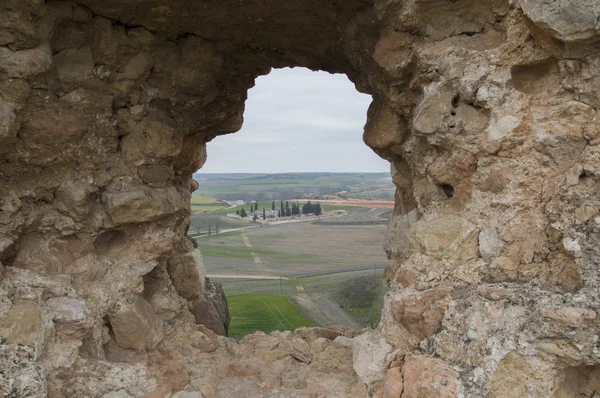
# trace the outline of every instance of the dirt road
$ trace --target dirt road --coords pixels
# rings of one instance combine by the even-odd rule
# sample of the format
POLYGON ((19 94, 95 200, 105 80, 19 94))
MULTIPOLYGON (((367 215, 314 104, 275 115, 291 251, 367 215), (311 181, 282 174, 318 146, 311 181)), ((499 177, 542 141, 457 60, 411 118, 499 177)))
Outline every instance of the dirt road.
POLYGON ((300 293, 293 296, 292 300, 295 302, 299 310, 319 325, 325 327, 335 325, 340 325, 357 330, 363 328, 348 311, 342 308, 326 293, 300 293))
POLYGON ((207 277, 217 279, 241 279, 264 280, 278 280, 280 279, 285 280, 289 279, 287 277, 273 276, 266 276, 268 275, 260 276, 255 275, 235 274, 236 275, 230 274, 208 274, 207 277))

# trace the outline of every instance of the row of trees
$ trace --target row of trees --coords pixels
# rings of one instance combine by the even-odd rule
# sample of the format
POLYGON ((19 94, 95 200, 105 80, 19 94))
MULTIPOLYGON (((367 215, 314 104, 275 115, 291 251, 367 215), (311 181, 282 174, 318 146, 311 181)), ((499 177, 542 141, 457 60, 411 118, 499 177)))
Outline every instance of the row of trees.
MULTIPOLYGON (((288 201, 285 202, 285 206, 282 200, 280 206, 277 210, 277 217, 280 218, 300 215, 301 213, 305 215, 313 214, 318 216, 322 215, 322 209, 319 202, 315 204, 311 203, 311 201, 306 202, 301 208, 298 202, 294 203, 290 206, 288 201)), ((253 218, 255 222, 258 217, 258 203, 250 203, 250 213, 254 214, 253 218)), ((243 218, 247 217, 249 215, 243 207, 241 210, 237 210, 236 214, 243 218)), ((264 221, 267 217, 265 207, 262 210, 262 217, 264 221)), ((275 202, 274 200, 272 203, 272 211, 276 211, 275 202)))
POLYGON ((306 215, 307 214, 313 214, 319 216, 322 214, 322 209, 319 202, 318 201, 315 205, 309 201, 303 205, 302 209, 302 213, 306 215))

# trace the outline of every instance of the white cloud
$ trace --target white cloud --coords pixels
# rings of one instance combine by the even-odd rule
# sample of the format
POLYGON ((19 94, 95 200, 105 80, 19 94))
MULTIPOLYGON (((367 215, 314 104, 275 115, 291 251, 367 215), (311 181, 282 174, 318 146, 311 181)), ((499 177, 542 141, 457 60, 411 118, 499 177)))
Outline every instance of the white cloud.
POLYGON ((249 91, 242 129, 237 133, 218 137, 208 144, 208 160, 201 172, 286 172, 345 171, 350 172, 389 171, 389 164, 373 153, 362 141, 363 127, 366 120, 366 113, 371 100, 370 96, 358 93, 345 75, 333 75, 323 72, 315 72, 302 68, 273 70, 269 75, 257 78, 256 86, 249 91))

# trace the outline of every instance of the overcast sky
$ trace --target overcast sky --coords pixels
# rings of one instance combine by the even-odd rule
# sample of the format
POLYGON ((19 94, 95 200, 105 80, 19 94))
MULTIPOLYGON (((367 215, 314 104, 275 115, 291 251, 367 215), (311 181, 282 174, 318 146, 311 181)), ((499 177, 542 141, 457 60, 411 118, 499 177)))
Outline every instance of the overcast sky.
POLYGON ((201 172, 225 173, 332 172, 372 172, 389 171, 389 163, 376 155, 362 142, 362 134, 371 97, 357 92, 345 75, 334 75, 323 72, 315 72, 302 68, 274 69, 269 75, 257 78, 255 87, 250 90, 246 104, 243 127, 239 132, 215 138, 207 147, 208 159, 201 172))

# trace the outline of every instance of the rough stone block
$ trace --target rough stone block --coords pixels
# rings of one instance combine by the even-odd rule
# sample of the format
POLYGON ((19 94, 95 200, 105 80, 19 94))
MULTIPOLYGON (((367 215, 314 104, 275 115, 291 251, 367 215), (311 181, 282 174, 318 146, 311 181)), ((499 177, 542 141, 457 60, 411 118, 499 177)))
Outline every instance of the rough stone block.
POLYGON ((411 229, 411 241, 413 246, 422 253, 426 254, 435 258, 450 257, 459 259, 465 261, 474 258, 477 254, 477 242, 478 232, 474 225, 465 219, 453 215, 436 219, 430 221, 422 220, 418 221, 411 229))
POLYGON ((403 396, 414 398, 455 398, 459 397, 461 392, 459 374, 440 359, 436 359, 418 355, 406 357, 406 361, 402 369, 402 373, 404 377, 404 389, 403 396))
POLYGON ((20 344, 31 347, 38 356, 40 354, 45 340, 44 329, 40 310, 37 304, 31 300, 24 300, 15 303, 5 316, 0 321, 0 335, 8 344, 20 344))
POLYGON ((441 329, 442 323, 446 308, 445 300, 453 289, 447 286, 440 286, 423 292, 403 294, 393 299, 392 304, 392 310, 394 318, 408 330, 420 339, 424 339, 436 333, 441 329))
POLYGON ((369 331, 354 338, 352 342, 353 362, 353 367, 356 373, 364 384, 368 385, 383 379, 385 373, 388 365, 387 361, 387 357, 393 348, 378 331, 369 331))
POLYGON ((184 298, 191 301, 204 297, 205 275, 202 259, 198 251, 195 249, 189 252, 177 254, 170 257, 168 261, 168 273, 175 288, 180 295, 184 298))
POLYGON ((595 0, 518 0, 526 16, 537 26, 553 37, 565 42, 573 42, 592 39, 600 34, 600 29, 597 18, 600 13, 600 4, 595 0))
POLYGON ((479 236, 479 252, 484 261, 489 264, 500 254, 503 246, 502 242, 499 237, 495 228, 485 228, 480 231, 479 236))
POLYGON ((192 311, 197 323, 202 324, 214 332, 220 335, 227 336, 229 327, 230 319, 226 297, 222 287, 218 282, 213 282, 206 278, 205 291, 204 298, 196 302, 192 311))
POLYGON ((122 139, 122 149, 125 159, 133 162, 145 159, 166 158, 171 158, 176 156, 180 153, 182 145, 182 137, 177 131, 175 121, 163 118, 162 120, 154 119, 150 119, 144 120, 138 125, 126 136, 122 139))
POLYGON ((84 321, 87 317, 87 306, 85 300, 66 297, 55 297, 46 300, 46 304, 49 308, 54 321, 63 323, 80 322, 84 321))
POLYGON ((65 205, 70 215, 77 219, 80 219, 90 211, 88 201, 90 194, 97 191, 96 187, 83 181, 65 180, 54 193, 56 198, 65 205))
POLYGON ((137 170, 139 175, 143 182, 151 186, 164 186, 169 180, 173 178, 173 169, 171 166, 161 165, 143 165, 139 166, 137 170))
POLYGON ((52 65, 52 53, 49 44, 43 44, 35 48, 13 52, 5 47, 0 47, 0 73, 6 73, 9 77, 22 78, 27 78, 44 72, 50 69, 52 65))
POLYGON ((154 63, 152 56, 146 52, 142 52, 133 57, 127 64, 124 68, 122 73, 118 74, 117 77, 119 79, 126 79, 135 80, 143 76, 148 74, 154 63))
POLYGON ((374 102, 369 109, 369 121, 365 127, 363 137, 363 141, 370 147, 374 149, 381 149, 390 148, 395 145, 400 145, 407 130, 406 124, 394 110, 387 106, 374 102))
POLYGON ((15 138, 18 131, 20 127, 20 124, 12 106, 5 101, 0 99, 0 145, 7 145, 10 140, 15 138))
POLYGON ((380 385, 379 389, 375 395, 375 398, 397 398, 402 396, 403 388, 404 388, 403 381, 403 376, 400 368, 391 368, 386 372, 385 376, 380 385))
POLYGON ((93 70, 94 66, 91 50, 89 45, 79 48, 69 48, 62 51, 55 55, 54 62, 60 80, 67 82, 83 82, 90 76, 93 70))
POLYGON ((109 321, 113 331, 117 345, 123 348, 132 348, 138 350, 152 350, 159 344, 163 337, 163 328, 162 321, 154 312, 153 308, 146 300, 141 297, 137 297, 132 303, 125 305, 114 314, 109 315, 109 321))
POLYGON ((444 116, 450 115, 452 107, 452 99, 455 94, 449 85, 445 85, 440 83, 432 83, 424 88, 424 94, 423 98, 416 108, 413 119, 413 127, 418 134, 425 135, 432 134, 443 128, 443 124, 444 116))
POLYGON ((583 308, 571 307, 556 307, 558 308, 553 308, 542 310, 542 316, 555 320, 572 327, 583 327, 590 324, 595 319, 597 315, 595 311, 583 308))
POLYGON ((107 191, 102 195, 102 199, 107 211, 115 225, 138 222, 146 222, 153 221, 178 211, 186 209, 188 205, 185 200, 179 193, 175 187, 159 188, 154 189, 147 187, 139 186, 135 186, 126 191, 107 191))

